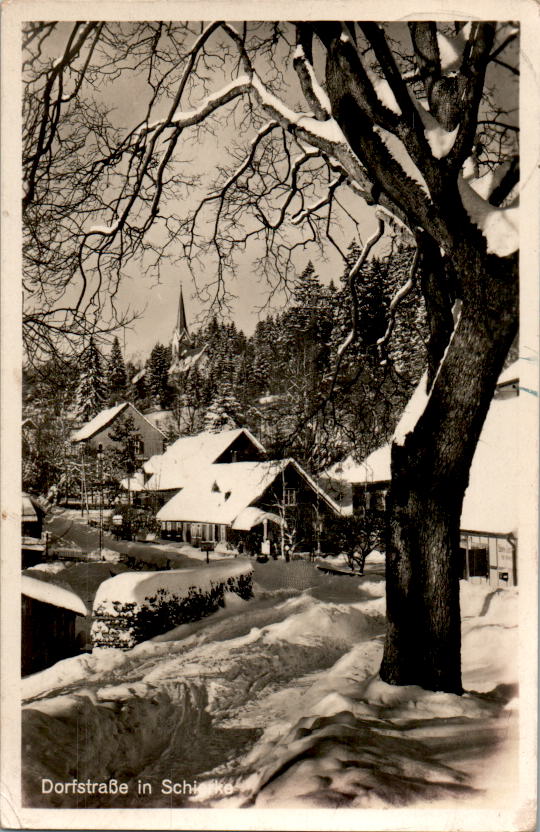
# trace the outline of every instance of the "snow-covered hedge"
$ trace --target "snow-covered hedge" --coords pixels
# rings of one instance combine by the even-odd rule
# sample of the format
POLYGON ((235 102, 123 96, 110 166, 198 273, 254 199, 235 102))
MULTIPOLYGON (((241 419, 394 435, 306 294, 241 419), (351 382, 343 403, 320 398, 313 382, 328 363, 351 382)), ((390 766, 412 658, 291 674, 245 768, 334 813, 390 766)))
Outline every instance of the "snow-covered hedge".
POLYGON ((164 572, 125 572, 103 582, 98 589, 93 606, 93 621, 91 631, 93 647, 111 647, 128 649, 141 642, 163 633, 181 624, 196 621, 224 607, 224 592, 234 592, 247 601, 252 595, 252 567, 250 563, 241 562, 229 563, 193 569, 175 570, 164 572))

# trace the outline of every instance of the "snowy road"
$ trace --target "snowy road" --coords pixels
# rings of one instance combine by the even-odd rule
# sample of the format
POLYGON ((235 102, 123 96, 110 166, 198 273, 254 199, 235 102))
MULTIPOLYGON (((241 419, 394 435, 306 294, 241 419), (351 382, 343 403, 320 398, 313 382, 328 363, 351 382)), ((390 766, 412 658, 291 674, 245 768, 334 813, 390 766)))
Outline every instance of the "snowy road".
MULTIPOLYGON (((89 526, 84 522, 60 514, 49 518, 46 523, 47 529, 51 534, 53 541, 61 538, 76 545, 84 551, 90 551, 97 548, 99 544, 99 531, 89 526)), ((144 555, 148 553, 153 553, 162 555, 164 551, 170 551, 175 560, 175 568, 190 567, 197 565, 196 561, 180 552, 173 546, 154 545, 145 543, 131 542, 119 540, 104 532, 103 539, 103 545, 108 549, 126 554, 137 555, 144 555)))
POLYGON ((466 797, 474 803, 488 786, 503 800, 513 782, 514 757, 508 751, 516 720, 511 659, 516 637, 514 593, 499 593, 486 599, 486 589, 464 588, 464 678, 466 687, 478 691, 461 697, 385 685, 376 676, 382 652, 385 618, 380 564, 372 564, 365 578, 329 577, 303 562, 256 565, 256 599, 245 603, 234 596, 224 610, 126 651, 109 650, 71 659, 24 680, 24 764, 26 793, 35 806, 189 806, 193 805, 270 806, 389 806, 436 799, 445 803, 466 797), (102 781, 114 776, 130 785, 125 796, 40 794, 42 778, 64 782, 74 777, 102 781), (171 794, 172 784, 186 782, 187 792, 171 794), (138 794, 137 781, 146 782, 151 793, 138 794), (486 757, 497 752, 497 765, 485 766, 486 757))

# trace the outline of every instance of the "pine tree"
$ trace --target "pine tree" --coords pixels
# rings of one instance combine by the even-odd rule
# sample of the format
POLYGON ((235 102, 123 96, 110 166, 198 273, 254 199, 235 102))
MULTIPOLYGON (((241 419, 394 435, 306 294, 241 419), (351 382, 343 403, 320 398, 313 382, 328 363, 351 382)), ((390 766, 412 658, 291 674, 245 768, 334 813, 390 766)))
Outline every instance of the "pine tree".
POLYGON ((171 361, 171 357, 170 348, 159 343, 154 346, 147 362, 146 384, 149 393, 157 404, 161 407, 165 407, 170 403, 173 392, 169 384, 169 380, 168 373, 171 361))
POLYGON ((100 411, 106 402, 107 390, 103 369, 103 359, 91 335, 87 346, 80 358, 80 373, 75 395, 74 411, 77 418, 83 421, 87 421, 100 411))
POLYGON ((220 392, 215 396, 206 412, 203 425, 205 430, 217 432, 236 428, 243 424, 244 420, 240 405, 234 393, 230 384, 224 383, 221 387, 220 392))
POLYGON ((118 337, 115 337, 113 343, 109 359, 107 371, 107 378, 109 390, 109 399, 112 404, 125 398, 126 394, 127 380, 126 369, 119 342, 118 337))

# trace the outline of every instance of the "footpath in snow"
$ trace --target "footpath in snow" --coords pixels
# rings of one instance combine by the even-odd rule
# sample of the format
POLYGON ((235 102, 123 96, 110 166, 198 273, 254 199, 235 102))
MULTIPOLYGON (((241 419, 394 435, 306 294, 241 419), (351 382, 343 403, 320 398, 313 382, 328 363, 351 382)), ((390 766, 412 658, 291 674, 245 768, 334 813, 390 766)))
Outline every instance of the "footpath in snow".
POLYGON ((103 649, 67 660, 23 680, 23 766, 27 805, 54 807, 179 807, 183 806, 270 807, 392 807, 437 801, 437 805, 479 805, 488 795, 491 807, 505 806, 516 782, 517 667, 517 593, 462 583, 464 696, 457 696, 383 684, 377 675, 382 653, 385 619, 383 564, 369 558, 365 577, 328 576, 303 561, 254 564, 255 599, 247 602, 228 592, 225 608, 201 621, 186 624, 129 650, 103 649), (127 794, 43 792, 41 783, 101 782, 113 778, 127 785, 127 794), (137 793, 137 780, 149 784, 146 794, 137 793))

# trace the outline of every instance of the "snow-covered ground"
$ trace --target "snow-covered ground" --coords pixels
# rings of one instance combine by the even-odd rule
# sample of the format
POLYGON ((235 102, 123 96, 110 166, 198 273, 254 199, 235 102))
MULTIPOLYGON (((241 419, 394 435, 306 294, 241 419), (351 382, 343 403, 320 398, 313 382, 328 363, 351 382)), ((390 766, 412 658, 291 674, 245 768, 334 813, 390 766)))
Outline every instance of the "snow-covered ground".
POLYGON ((391 687, 378 678, 385 626, 384 565, 368 558, 365 577, 327 576, 306 562, 254 564, 255 599, 247 602, 228 594, 225 609, 126 651, 104 649, 67 660, 23 680, 23 764, 27 805, 97 807, 215 806, 232 807, 386 807, 408 805, 479 805, 488 798, 490 807, 506 806, 517 781, 517 591, 490 591, 486 585, 462 584, 464 696, 428 692, 416 687, 391 687), (129 784, 128 795, 41 794, 42 777, 54 782, 77 780, 105 781, 112 777, 129 784), (138 795, 136 781, 150 783, 151 794, 138 795))

